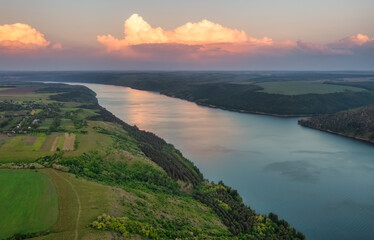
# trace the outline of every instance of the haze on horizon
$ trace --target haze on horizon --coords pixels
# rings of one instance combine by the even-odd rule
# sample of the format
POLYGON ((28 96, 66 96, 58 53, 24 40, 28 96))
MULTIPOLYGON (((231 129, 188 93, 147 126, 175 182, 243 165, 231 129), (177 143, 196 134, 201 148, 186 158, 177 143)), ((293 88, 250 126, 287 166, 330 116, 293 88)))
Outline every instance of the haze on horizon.
POLYGON ((370 70, 374 70, 374 2, 369 0, 347 1, 332 0, 302 1, 290 0, 246 1, 242 0, 228 1, 215 0, 193 1, 173 1, 169 0, 155 1, 111 1, 86 0, 77 2, 72 0, 51 2, 46 0, 1 0, 0 5, 0 70, 370 70))

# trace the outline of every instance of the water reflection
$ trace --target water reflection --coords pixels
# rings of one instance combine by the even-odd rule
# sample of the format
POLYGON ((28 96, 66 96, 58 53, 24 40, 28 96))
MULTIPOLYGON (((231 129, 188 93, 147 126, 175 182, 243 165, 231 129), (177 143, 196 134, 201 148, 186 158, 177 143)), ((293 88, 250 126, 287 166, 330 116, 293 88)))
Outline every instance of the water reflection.
POLYGON ((112 86, 99 86, 98 89, 100 93, 99 98, 101 103, 105 104, 110 102, 110 110, 115 112, 117 116, 125 120, 128 124, 137 125, 140 129, 151 130, 158 129, 158 132, 162 131, 164 135, 171 135, 175 138, 183 142, 184 148, 189 152, 198 155, 206 153, 234 152, 236 149, 229 148, 222 144, 223 140, 229 142, 234 140, 235 135, 229 133, 231 129, 222 126, 230 126, 234 124, 232 119, 223 116, 216 116, 213 112, 207 111, 203 108, 198 108, 193 104, 180 100, 176 100, 176 104, 170 104, 169 98, 153 93, 125 88, 120 88, 112 86), (215 123, 209 122, 212 118, 216 119, 215 123), (221 139, 223 135, 226 139, 221 139))

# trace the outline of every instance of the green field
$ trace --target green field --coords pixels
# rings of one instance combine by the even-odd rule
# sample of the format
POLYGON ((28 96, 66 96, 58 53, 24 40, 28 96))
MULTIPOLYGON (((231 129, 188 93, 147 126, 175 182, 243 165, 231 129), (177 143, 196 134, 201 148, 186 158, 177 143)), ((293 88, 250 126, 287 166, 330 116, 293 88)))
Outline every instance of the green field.
POLYGON ((51 103, 55 101, 49 100, 49 96, 54 95, 52 94, 40 93, 36 93, 18 94, 13 94, 1 93, 0 91, 0 101, 9 100, 18 101, 22 102, 23 101, 32 101, 36 103, 51 103))
POLYGON ((45 133, 36 133, 38 134, 22 135, 17 135, 12 137, 6 138, 2 143, 0 147, 0 162, 23 162, 32 161, 39 157, 44 156, 50 154, 50 151, 43 151, 42 147, 47 137, 45 133))
MULTIPOLYGON (((35 134, 22 135, 18 135, 11 137, 2 136, 0 144, 0 163, 19 162, 33 162, 38 158, 43 156, 52 155, 55 150, 52 151, 52 146, 56 144, 54 149, 63 147, 65 138, 63 133, 52 133, 49 135, 42 133, 33 133, 35 134)), ((93 127, 102 126, 110 127, 113 124, 106 124, 103 122, 93 122, 89 121, 86 129, 88 133, 86 134, 76 134, 77 148, 73 151, 69 151, 64 154, 67 156, 78 156, 86 152, 107 147, 113 145, 113 139, 105 134, 98 133, 93 127)))
POLYGON ((0 223, 1 229, 0 234, 0 238, 6 238, 18 233, 30 233, 45 230, 52 226, 57 221, 58 215, 58 198, 56 189, 50 178, 44 174, 28 170, 0 170, 0 187, 1 191, 0 198, 0 223))
POLYGON ((38 128, 38 129, 43 130, 48 130, 53 121, 53 119, 51 118, 47 118, 43 120, 41 124, 38 128))
POLYGON ((265 89, 258 91, 263 92, 271 94, 295 95, 309 94, 313 93, 317 94, 338 93, 336 92, 352 91, 356 92, 363 91, 367 91, 364 89, 355 87, 329 84, 325 84, 321 82, 299 81, 283 81, 279 82, 271 82, 257 83, 255 84, 265 89))
POLYGON ((75 129, 74 126, 74 124, 72 120, 71 119, 67 119, 63 118, 62 117, 61 122, 60 128, 64 129, 66 131, 70 131, 75 129))

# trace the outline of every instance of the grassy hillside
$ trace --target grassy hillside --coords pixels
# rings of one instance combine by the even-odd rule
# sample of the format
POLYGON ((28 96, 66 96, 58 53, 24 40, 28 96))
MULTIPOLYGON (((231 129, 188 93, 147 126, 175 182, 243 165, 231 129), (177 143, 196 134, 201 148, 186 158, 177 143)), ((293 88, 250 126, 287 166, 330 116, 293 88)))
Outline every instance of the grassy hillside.
MULTIPOLYGON (((215 184, 204 179, 198 168, 171 145, 152 133, 143 131, 122 121, 98 105, 94 93, 87 88, 60 84, 15 84, 13 92, 29 91, 30 96, 43 94, 43 98, 29 98, 18 100, 15 94, 0 102, 1 129, 0 148, 0 167, 6 169, 34 169, 48 177, 57 189, 59 212, 57 222, 53 225, 29 232, 14 230, 7 235, 14 234, 13 240, 32 237, 39 239, 111 239, 115 238, 160 239, 304 239, 304 236, 274 214, 268 216, 260 215, 244 204, 238 192, 222 183, 215 184)), ((23 198, 22 192, 17 196, 23 198)), ((41 212, 42 217, 47 217, 41 212)))
POLYGON ((306 127, 314 128, 320 130, 334 133, 339 134, 345 136, 367 141, 374 143, 374 105, 340 112, 333 114, 319 116, 300 120, 299 124, 306 127))

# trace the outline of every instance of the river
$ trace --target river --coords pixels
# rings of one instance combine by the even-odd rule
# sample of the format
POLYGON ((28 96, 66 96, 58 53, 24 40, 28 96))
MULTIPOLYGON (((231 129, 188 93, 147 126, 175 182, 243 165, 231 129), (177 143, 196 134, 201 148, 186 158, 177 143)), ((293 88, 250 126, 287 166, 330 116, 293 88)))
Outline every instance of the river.
POLYGON ((124 87, 95 84, 82 84, 96 92, 100 104, 125 122, 155 133, 173 145, 198 166, 206 178, 216 182, 220 180, 238 190, 246 203, 257 212, 266 214, 272 212, 287 220, 292 226, 306 235, 308 239, 316 240, 339 239, 374 239, 374 146, 354 140, 302 127, 297 124, 297 118, 284 118, 231 112, 199 106, 194 103, 161 95, 157 93, 136 90, 124 87))

